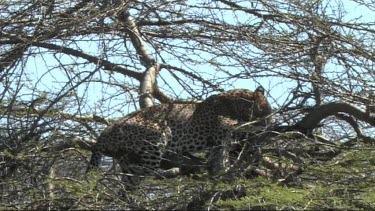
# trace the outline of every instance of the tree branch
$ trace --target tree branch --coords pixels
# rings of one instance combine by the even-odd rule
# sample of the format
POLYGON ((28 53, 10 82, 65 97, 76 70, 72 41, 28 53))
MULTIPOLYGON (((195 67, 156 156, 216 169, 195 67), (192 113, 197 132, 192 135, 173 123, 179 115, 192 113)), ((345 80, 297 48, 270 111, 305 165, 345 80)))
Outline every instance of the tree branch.
POLYGON ((175 70, 182 73, 183 74, 193 79, 195 79, 203 83, 204 84, 206 84, 212 88, 216 91, 225 91, 221 87, 199 76, 187 71, 182 68, 181 68, 167 64, 160 64, 160 67, 169 70, 175 70))
POLYGON ((299 122, 294 126, 298 129, 307 130, 307 131, 313 129, 317 127, 320 121, 329 116, 335 115, 340 112, 348 114, 353 116, 359 120, 366 122, 373 126, 375 126, 375 117, 373 117, 368 115, 367 116, 365 111, 347 103, 332 102, 327 104, 321 105, 314 109, 308 114, 299 122))
MULTIPOLYGON (((49 109, 50 113, 44 116, 47 117, 53 115, 53 116, 57 116, 64 119, 78 122, 82 123, 83 122, 92 122, 101 123, 106 125, 110 125, 110 120, 108 120, 102 117, 92 114, 94 115, 81 116, 83 115, 75 115, 60 111, 61 110, 49 109)), ((29 116, 33 116, 38 117, 40 113, 44 112, 43 108, 43 110, 36 108, 29 109, 31 108, 24 106, 26 107, 15 107, 9 108, 10 113, 12 116, 23 117, 23 113, 24 114, 28 113, 29 116)), ((4 107, 4 109, 9 109, 6 107, 4 107)))
POLYGON ((146 71, 145 71, 141 80, 140 81, 140 108, 144 108, 153 106, 153 98, 154 88, 156 85, 156 78, 158 73, 160 69, 160 66, 156 64, 156 60, 152 57, 147 48, 147 47, 143 41, 140 30, 138 28, 133 17, 129 13, 128 11, 121 11, 118 16, 120 21, 126 24, 127 30, 129 34, 130 39, 137 53, 142 64, 146 67, 146 71))
POLYGON ((142 73, 137 72, 120 66, 112 63, 106 60, 93 56, 90 55, 77 50, 57 45, 46 43, 41 43, 37 42, 39 43, 32 43, 33 46, 41 47, 53 50, 67 54, 85 59, 93 63, 103 67, 104 69, 109 70, 120 73, 127 76, 132 77, 140 81, 142 78, 142 73))
POLYGON ((49 147, 43 150, 45 150, 54 152, 55 151, 60 151, 69 148, 78 148, 83 150, 92 151, 92 146, 96 144, 96 140, 94 139, 90 139, 78 137, 61 137, 62 141, 58 142, 55 144, 51 146, 47 146, 49 147))
POLYGON ((124 23, 125 23, 130 37, 130 39, 139 57, 142 64, 146 66, 146 68, 148 68, 156 64, 156 62, 149 52, 146 45, 145 44, 142 39, 141 33, 136 24, 134 18, 130 15, 128 11, 126 12, 121 12, 119 15, 119 20, 124 23))
POLYGON ((21 44, 17 44, 15 47, 8 51, 1 54, 0 55, 2 59, 0 59, 0 73, 2 72, 8 67, 15 64, 15 63, 18 59, 23 57, 24 53, 24 52, 27 48, 27 47, 21 44))
POLYGON ((140 99, 140 107, 143 108, 149 107, 153 106, 153 95, 156 85, 156 77, 160 69, 160 68, 157 64, 156 66, 152 66, 149 68, 148 68, 144 74, 143 80, 141 80, 140 85, 140 94, 141 92, 140 99))

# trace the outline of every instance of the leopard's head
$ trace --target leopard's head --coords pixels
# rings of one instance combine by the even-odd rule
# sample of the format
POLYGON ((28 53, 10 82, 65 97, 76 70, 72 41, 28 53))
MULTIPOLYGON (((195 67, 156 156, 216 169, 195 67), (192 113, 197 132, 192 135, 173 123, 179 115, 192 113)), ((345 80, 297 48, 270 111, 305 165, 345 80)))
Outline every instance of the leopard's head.
POLYGON ((216 114, 220 115, 234 119, 244 122, 252 121, 261 118, 263 118, 271 114, 271 109, 270 105, 264 95, 264 89, 261 85, 253 92, 249 90, 243 89, 238 89, 225 92, 210 97, 205 101, 212 104, 212 109, 214 109, 216 114))

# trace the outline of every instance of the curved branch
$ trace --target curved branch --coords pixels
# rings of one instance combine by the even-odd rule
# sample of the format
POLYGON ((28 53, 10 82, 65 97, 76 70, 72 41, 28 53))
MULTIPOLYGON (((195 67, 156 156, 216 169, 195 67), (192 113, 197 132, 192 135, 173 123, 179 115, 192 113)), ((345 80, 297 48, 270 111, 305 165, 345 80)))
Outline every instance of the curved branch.
POLYGON ((353 128, 357 135, 357 137, 364 137, 364 136, 360 128, 360 127, 353 117, 343 114, 339 113, 341 114, 335 114, 335 116, 342 120, 346 121, 349 125, 353 128))
POLYGON ((142 73, 137 72, 120 66, 112 63, 108 61, 85 53, 74 49, 48 43, 42 43, 38 42, 36 43, 32 43, 32 47, 33 46, 41 47, 53 50, 77 57, 85 59, 93 63, 103 67, 104 69, 109 70, 120 73, 127 76, 132 77, 140 81, 142 78, 142 73))
POLYGON ((307 115, 299 122, 297 123, 295 127, 304 130, 309 130, 313 129, 318 126, 319 122, 325 118, 329 116, 335 115, 340 112, 345 113, 346 113, 353 116, 359 120, 366 122, 373 126, 375 126, 375 117, 374 117, 367 115, 365 111, 350 104, 346 103, 345 103, 334 102, 330 103, 319 106, 313 110, 307 115))
POLYGON ((176 99, 174 99, 168 96, 163 92, 160 90, 158 86, 155 86, 154 89, 153 96, 162 103, 167 103, 172 102, 176 99))

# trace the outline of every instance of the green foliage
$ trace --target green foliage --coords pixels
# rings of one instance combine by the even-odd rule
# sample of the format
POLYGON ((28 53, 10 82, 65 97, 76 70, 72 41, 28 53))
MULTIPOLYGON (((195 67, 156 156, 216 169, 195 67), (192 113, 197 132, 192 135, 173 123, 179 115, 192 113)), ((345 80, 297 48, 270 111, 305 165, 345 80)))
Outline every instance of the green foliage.
POLYGON ((219 200, 216 204, 217 208, 232 209, 258 209, 262 208, 267 209, 283 209, 297 207, 303 207, 306 201, 307 190, 290 187, 283 186, 261 177, 259 177, 252 180, 238 180, 237 183, 243 185, 246 190, 246 196, 238 199, 223 200, 219 200))
MULTIPOLYGON (((215 185, 216 191, 223 193, 227 190, 235 190, 237 185, 242 185, 247 192, 240 197, 234 197, 230 199, 219 199, 213 206, 217 209, 275 209, 279 210, 288 209, 306 210, 329 209, 375 209, 375 177, 373 176, 374 168, 375 150, 368 146, 359 146, 355 149, 345 149, 340 155, 328 162, 315 161, 310 164, 305 166, 303 173, 295 177, 292 182, 286 182, 281 178, 277 179, 273 178, 268 179, 263 177, 258 177, 251 179, 239 179, 230 184, 222 185, 215 185)), ((283 161, 290 163, 287 159, 279 159, 278 162, 283 161)))
POLYGON ((375 188, 373 187, 366 189, 366 191, 364 191, 359 195, 358 200, 361 200, 362 203, 366 205, 367 205, 368 208, 375 209, 375 188))

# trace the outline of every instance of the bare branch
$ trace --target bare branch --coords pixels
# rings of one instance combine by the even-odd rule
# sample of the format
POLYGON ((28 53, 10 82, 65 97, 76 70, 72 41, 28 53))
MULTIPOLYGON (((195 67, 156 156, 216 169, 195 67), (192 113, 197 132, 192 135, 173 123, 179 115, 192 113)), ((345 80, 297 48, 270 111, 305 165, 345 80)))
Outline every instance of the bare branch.
POLYGON ((141 95, 140 96, 140 107, 143 108, 153 106, 153 100, 152 100, 154 95, 153 95, 156 85, 156 77, 160 69, 158 65, 156 66, 152 66, 148 68, 144 74, 144 77, 142 81, 141 80, 140 91, 141 95))
POLYGON ((156 62, 149 52, 141 36, 141 33, 136 24, 134 18, 130 15, 128 11, 126 12, 120 12, 119 16, 119 20, 123 22, 126 26, 132 43, 140 59, 140 60, 145 66, 147 68, 156 64, 156 62))
POLYGON ((373 126, 375 126, 375 117, 373 117, 366 115, 366 111, 365 111, 347 103, 341 103, 334 102, 326 104, 317 107, 310 112, 298 123, 297 123, 296 127, 299 128, 306 130, 309 130, 317 127, 320 121, 329 116, 336 115, 334 114, 341 113, 345 113, 349 115, 351 115, 360 120, 368 123, 373 126))
POLYGON ((104 69, 117 72, 127 76, 132 77, 138 80, 141 80, 143 74, 120 66, 112 63, 110 62, 94 56, 92 56, 81 51, 76 50, 74 49, 56 45, 47 43, 34 43, 31 45, 41 47, 53 50, 78 57, 85 59, 93 63, 98 65, 99 67, 103 67, 104 69))

